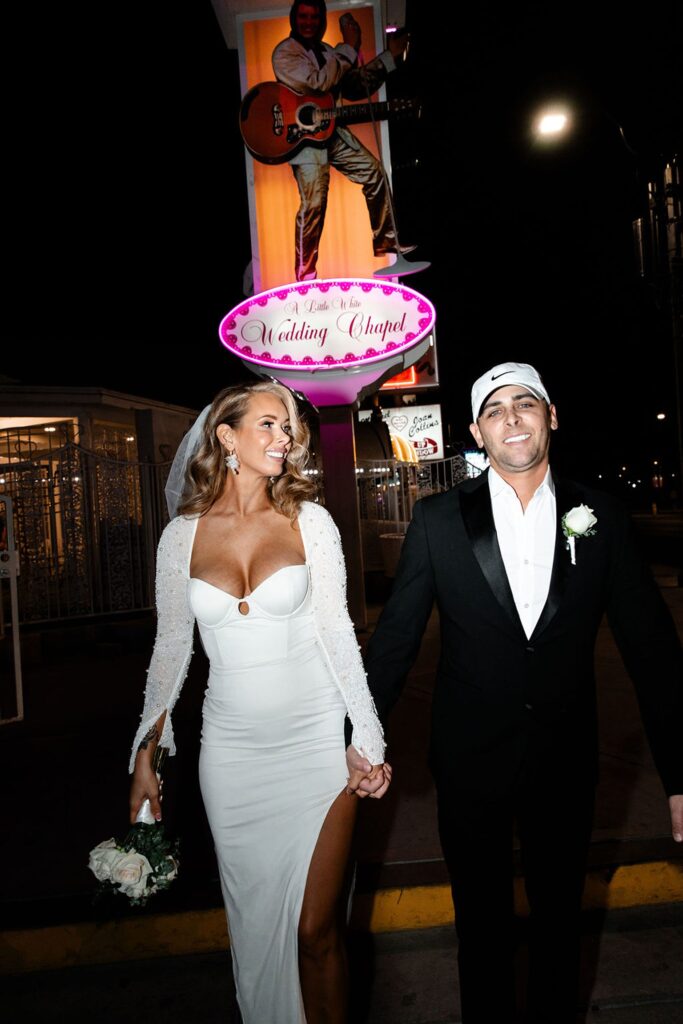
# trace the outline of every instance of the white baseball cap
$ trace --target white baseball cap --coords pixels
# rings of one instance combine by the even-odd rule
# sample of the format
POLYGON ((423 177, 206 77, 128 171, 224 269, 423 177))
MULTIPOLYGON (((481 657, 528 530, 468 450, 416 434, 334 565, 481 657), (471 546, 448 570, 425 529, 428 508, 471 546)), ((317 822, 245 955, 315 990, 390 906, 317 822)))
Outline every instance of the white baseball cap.
POLYGON ((506 362, 495 366, 477 379, 472 388, 471 396, 473 421, 476 422, 485 401, 493 392, 502 387, 510 385, 517 385, 526 387, 538 398, 542 398, 550 405, 550 398, 540 376, 534 367, 529 364, 513 362, 506 362))

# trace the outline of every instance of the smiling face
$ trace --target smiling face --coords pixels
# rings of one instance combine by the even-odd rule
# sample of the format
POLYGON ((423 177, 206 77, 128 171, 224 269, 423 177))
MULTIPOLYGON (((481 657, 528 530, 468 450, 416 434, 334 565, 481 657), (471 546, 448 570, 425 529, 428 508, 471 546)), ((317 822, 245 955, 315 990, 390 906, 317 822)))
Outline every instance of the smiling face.
POLYGON ((277 396, 267 393, 254 393, 250 399, 245 414, 237 427, 233 428, 223 423, 217 428, 216 435, 226 451, 234 449, 240 461, 240 475, 252 473, 261 476, 270 477, 280 475, 284 470, 286 456, 291 447, 289 414, 284 404, 277 396))
POLYGON ((534 471, 545 474, 548 464, 548 454, 551 430, 557 429, 557 419, 555 407, 538 398, 524 386, 510 385, 497 389, 486 399, 476 423, 470 424, 470 430, 478 445, 485 448, 491 465, 502 477, 534 471))
POLYGON ((304 39, 314 39, 318 38, 321 28, 321 17, 320 10, 316 5, 303 3, 299 6, 295 13, 295 28, 298 35, 304 39))

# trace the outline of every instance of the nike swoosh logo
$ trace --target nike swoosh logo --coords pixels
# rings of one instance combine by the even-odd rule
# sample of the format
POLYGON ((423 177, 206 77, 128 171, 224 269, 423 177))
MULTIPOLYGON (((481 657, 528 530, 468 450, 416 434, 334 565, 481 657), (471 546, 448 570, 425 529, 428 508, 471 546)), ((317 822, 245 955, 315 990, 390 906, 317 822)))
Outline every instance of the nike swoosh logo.
POLYGON ((494 381, 499 378, 499 377, 510 373, 514 371, 505 371, 500 374, 496 375, 492 375, 491 380, 494 381))

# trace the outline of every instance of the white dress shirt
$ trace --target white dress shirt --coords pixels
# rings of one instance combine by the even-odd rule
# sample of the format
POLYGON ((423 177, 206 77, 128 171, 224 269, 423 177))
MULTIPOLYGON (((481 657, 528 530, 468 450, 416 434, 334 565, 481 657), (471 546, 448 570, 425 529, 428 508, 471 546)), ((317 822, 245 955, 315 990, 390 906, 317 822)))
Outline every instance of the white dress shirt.
POLYGON ((488 478, 495 526, 501 554, 518 613, 527 636, 530 637, 540 616, 548 595, 556 542, 556 502, 553 481, 549 470, 524 511, 515 490, 491 467, 488 478))

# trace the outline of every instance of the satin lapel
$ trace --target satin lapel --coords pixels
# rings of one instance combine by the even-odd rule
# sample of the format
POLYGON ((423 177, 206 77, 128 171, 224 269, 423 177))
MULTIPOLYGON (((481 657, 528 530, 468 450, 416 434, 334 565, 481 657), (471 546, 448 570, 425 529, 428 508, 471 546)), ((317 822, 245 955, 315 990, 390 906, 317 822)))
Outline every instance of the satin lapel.
POLYGON ((477 561, 494 595, 506 614, 515 630, 525 637, 504 566, 496 534, 487 475, 483 475, 481 485, 472 491, 461 491, 460 501, 463 520, 477 561))
POLYGON ((556 533, 554 557, 548 596, 541 614, 530 639, 534 639, 548 626, 558 610, 571 576, 573 569, 570 556, 562 530, 561 521, 563 515, 573 507, 582 502, 581 494, 575 487, 553 476, 556 500, 556 533))

